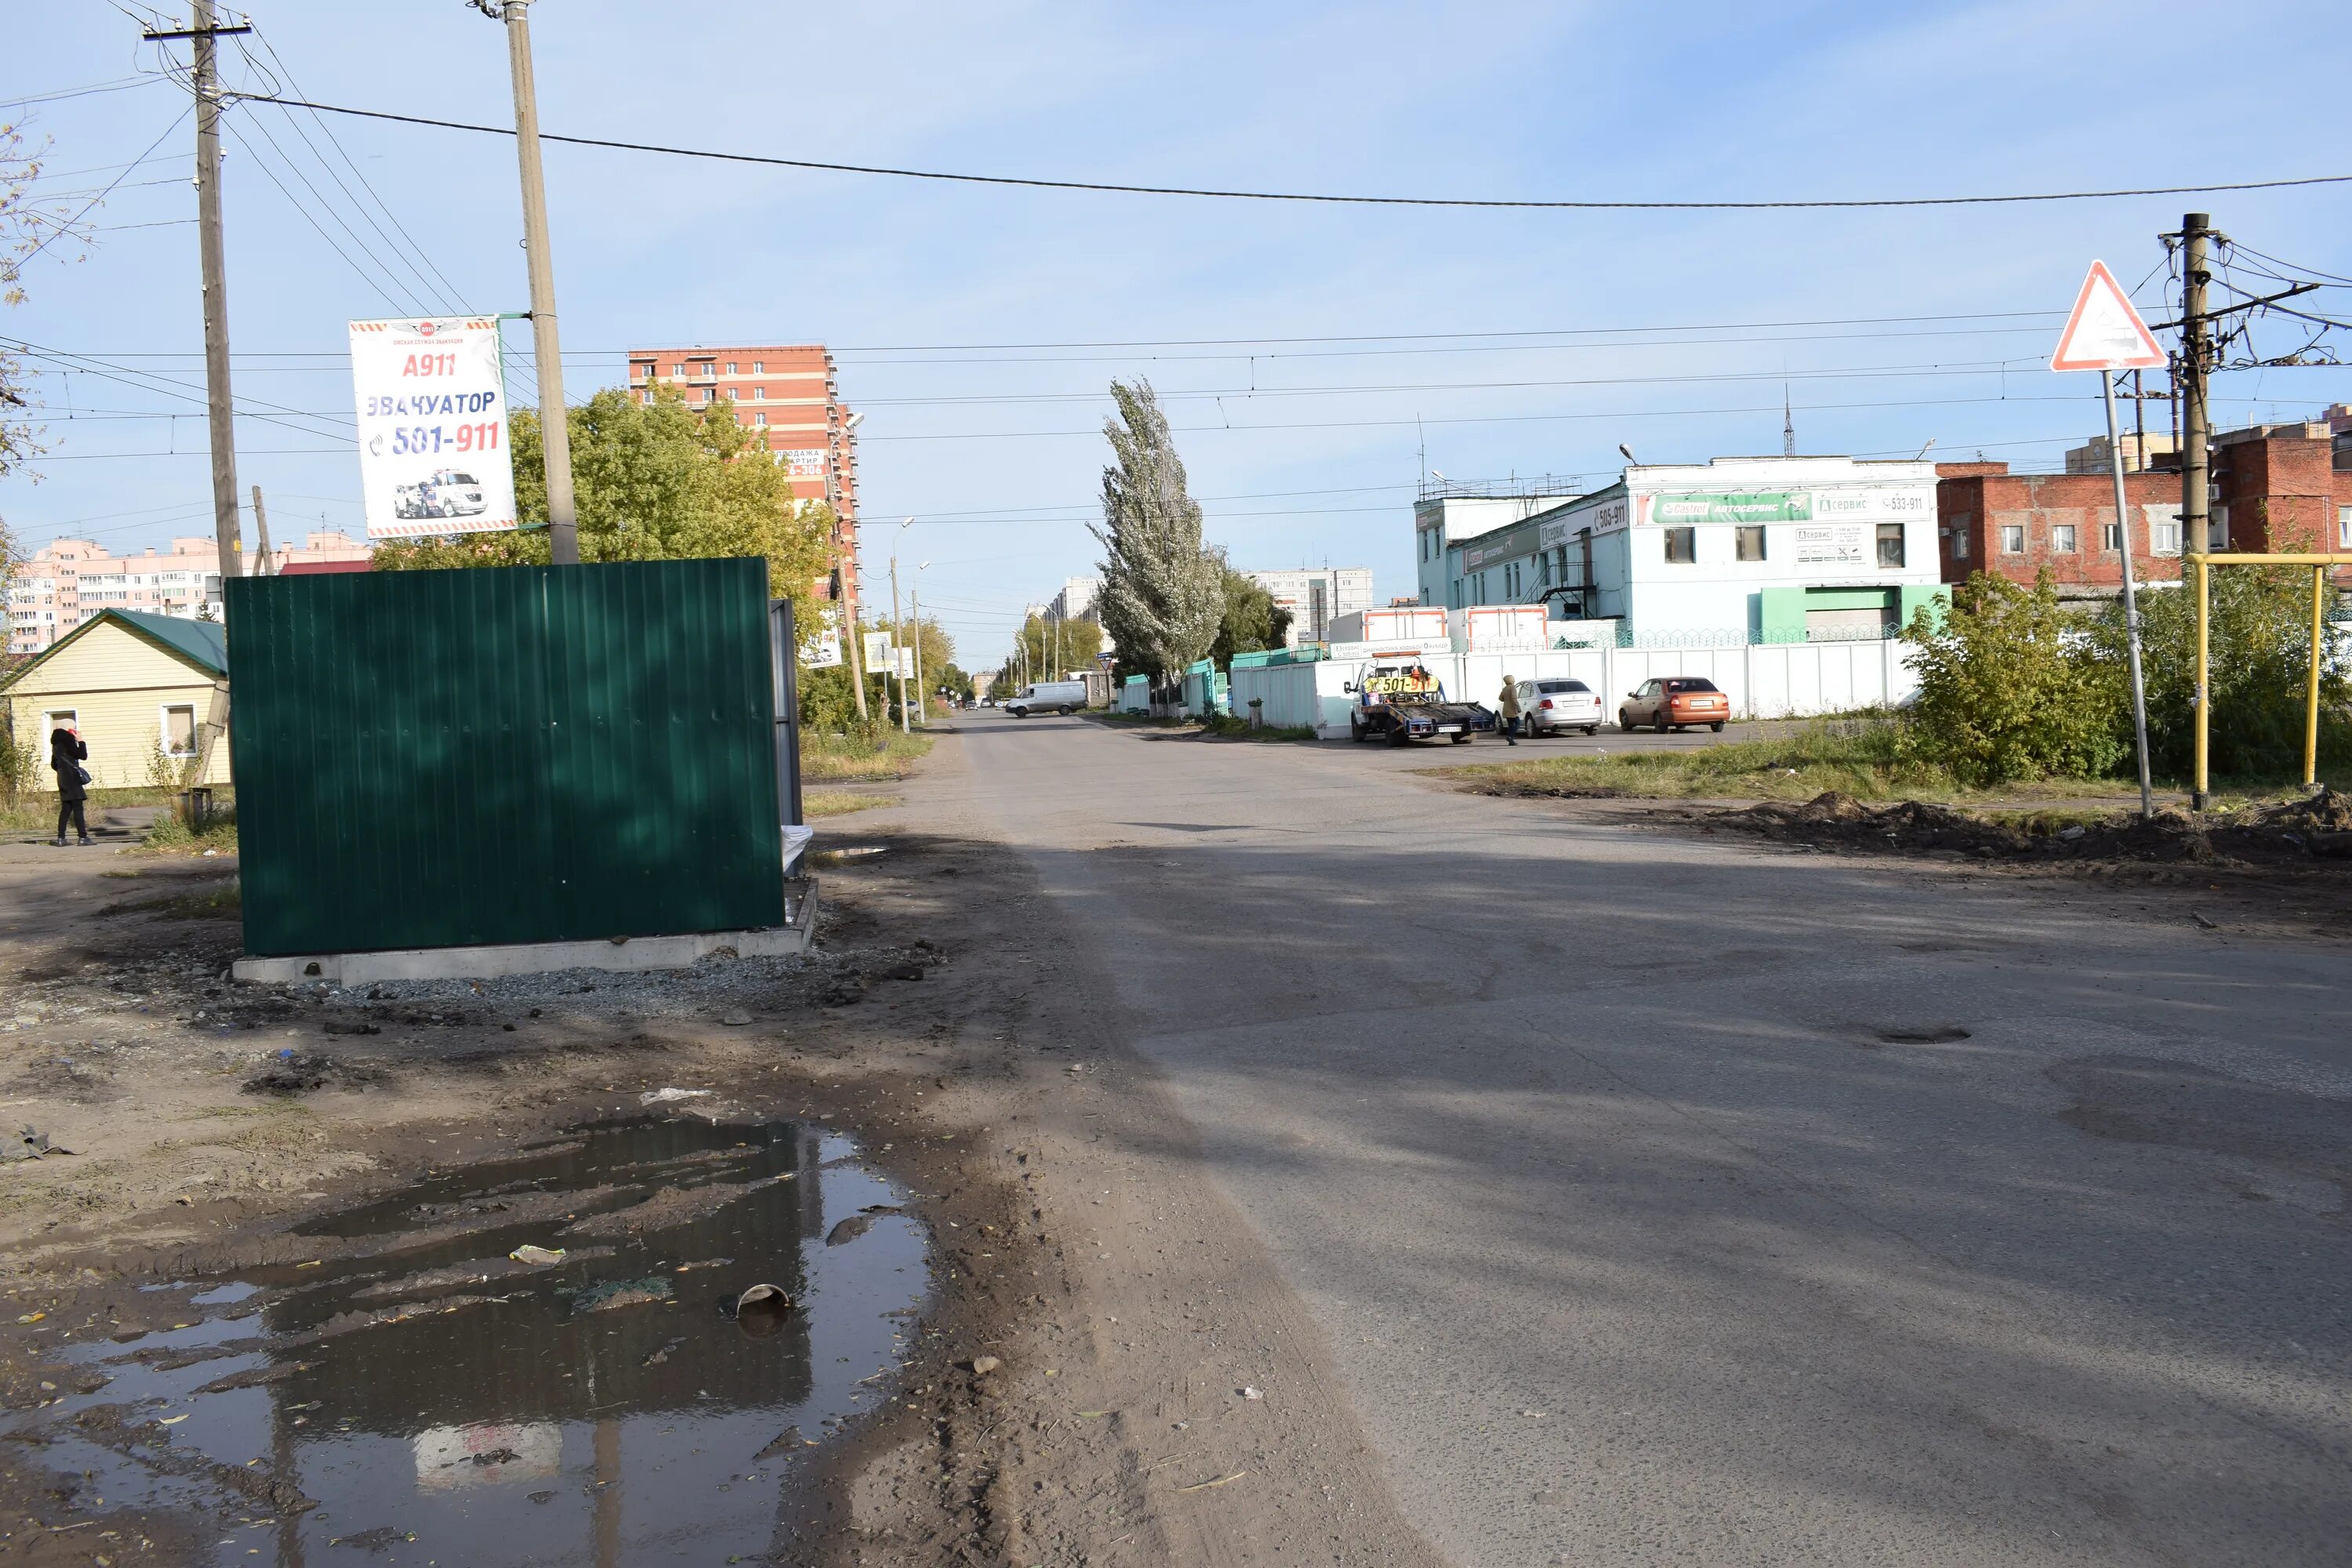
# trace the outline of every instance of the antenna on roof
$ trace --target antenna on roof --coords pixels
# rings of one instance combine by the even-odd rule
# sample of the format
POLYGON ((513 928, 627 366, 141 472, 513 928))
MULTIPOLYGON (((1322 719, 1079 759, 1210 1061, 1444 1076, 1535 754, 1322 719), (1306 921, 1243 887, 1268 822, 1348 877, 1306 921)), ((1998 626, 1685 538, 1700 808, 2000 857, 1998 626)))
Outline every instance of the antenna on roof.
POLYGON ((1784 381, 1784 413, 1783 458, 1793 458, 1797 455, 1792 416, 1788 384, 1784 381))

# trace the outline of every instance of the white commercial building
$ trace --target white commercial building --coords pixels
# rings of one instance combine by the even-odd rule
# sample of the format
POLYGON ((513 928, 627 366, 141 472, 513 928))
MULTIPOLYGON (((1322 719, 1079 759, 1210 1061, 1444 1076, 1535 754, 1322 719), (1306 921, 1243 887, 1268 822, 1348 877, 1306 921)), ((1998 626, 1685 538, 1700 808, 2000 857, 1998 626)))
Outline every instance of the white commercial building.
POLYGON ((1296 570, 1246 571, 1242 574, 1265 590, 1279 608, 1288 612, 1291 618, 1285 638, 1286 647, 1328 640, 1330 623, 1341 616, 1374 608, 1373 579, 1370 568, 1301 568, 1296 570))
MULTIPOLYGON (((1814 457, 1717 458, 1705 465, 1628 466, 1617 483, 1480 533, 1444 542, 1440 603, 1454 610, 1478 605, 1542 604, 1555 621, 1614 621, 1622 642, 1685 646, 1879 638, 1941 592, 1934 463, 1814 457)), ((1426 504, 1416 511, 1416 530, 1427 550, 1426 504)))

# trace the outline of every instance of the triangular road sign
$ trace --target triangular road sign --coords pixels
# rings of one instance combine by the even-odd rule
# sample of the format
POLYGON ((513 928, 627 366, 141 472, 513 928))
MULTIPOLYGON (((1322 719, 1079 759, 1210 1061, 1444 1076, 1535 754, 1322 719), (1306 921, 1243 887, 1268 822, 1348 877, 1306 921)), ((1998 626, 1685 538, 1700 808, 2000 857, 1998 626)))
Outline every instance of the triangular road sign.
POLYGON ((2103 261, 2093 261, 2050 363, 2053 371, 2111 371, 2161 368, 2169 361, 2103 261))

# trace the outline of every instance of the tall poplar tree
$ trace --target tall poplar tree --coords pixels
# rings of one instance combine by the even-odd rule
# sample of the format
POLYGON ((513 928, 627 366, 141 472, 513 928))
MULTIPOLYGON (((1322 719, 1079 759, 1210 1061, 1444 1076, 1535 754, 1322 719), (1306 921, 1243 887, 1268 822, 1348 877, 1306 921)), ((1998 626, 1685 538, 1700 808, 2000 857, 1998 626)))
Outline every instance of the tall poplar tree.
POLYGON ((1103 471, 1104 523, 1091 530, 1107 552, 1100 569, 1105 582, 1096 607, 1102 625, 1124 659, 1150 673, 1157 684, 1171 684, 1212 647, 1224 610, 1221 563, 1202 548, 1201 508, 1187 495, 1185 471, 1149 382, 1126 384, 1114 379, 1110 388, 1118 414, 1104 426, 1116 460, 1103 471))

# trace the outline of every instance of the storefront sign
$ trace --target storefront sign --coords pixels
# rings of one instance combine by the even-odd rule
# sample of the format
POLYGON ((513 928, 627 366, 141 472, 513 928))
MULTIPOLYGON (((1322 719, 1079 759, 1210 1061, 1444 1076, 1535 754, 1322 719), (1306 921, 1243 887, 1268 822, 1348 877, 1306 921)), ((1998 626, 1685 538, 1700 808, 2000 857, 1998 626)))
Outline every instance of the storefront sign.
POLYGON ((499 326, 495 318, 355 321, 349 323, 365 521, 370 539, 400 539, 514 530, 517 526, 508 415, 502 379, 499 326))
POLYGON ((1649 521, 1663 526, 1681 526, 1697 523, 1758 523, 1809 521, 1813 515, 1810 492, 1730 492, 1666 495, 1641 498, 1649 502, 1649 521))
POLYGON ((1925 485, 1906 489, 1867 488, 1828 489, 1812 492, 1813 516, 1822 519, 1867 516, 1894 519, 1927 516, 1933 510, 1932 491, 1925 485))
POLYGON ((803 667, 812 668, 837 668, 843 664, 845 657, 837 606, 826 605, 819 607, 805 634, 801 652, 803 667))
POLYGON ((1794 529, 1795 562, 1801 565, 1828 565, 1862 568, 1871 565, 1869 530, 1858 525, 1817 525, 1794 529))

